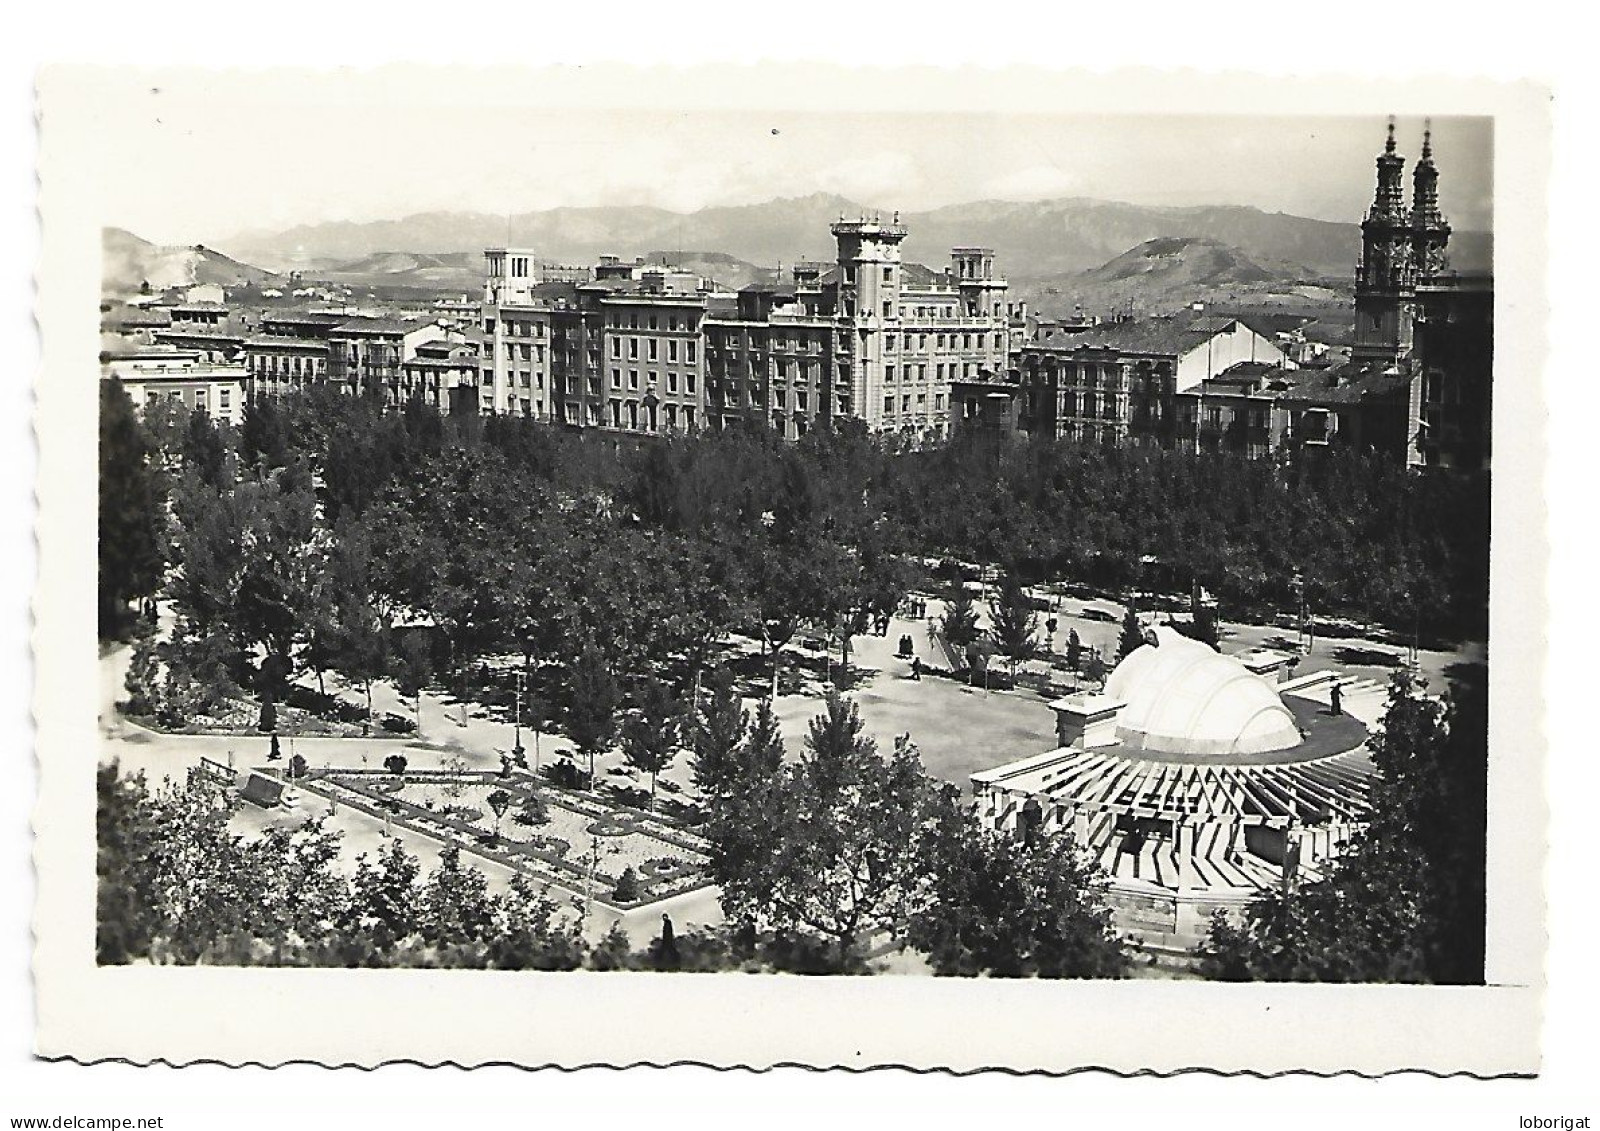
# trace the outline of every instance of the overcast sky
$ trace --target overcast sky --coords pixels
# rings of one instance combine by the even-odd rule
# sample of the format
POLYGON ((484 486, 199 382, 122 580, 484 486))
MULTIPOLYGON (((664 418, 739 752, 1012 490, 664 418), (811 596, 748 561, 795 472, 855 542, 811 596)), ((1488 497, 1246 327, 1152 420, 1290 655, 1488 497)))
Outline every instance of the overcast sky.
MULTIPOLYGON (((237 233, 324 221, 393 219, 424 211, 522 212, 560 205, 649 204, 682 211, 826 191, 871 204, 915 210, 981 199, 1023 200, 1075 196, 1167 205, 1230 203, 1333 220, 1356 221, 1372 197, 1373 160, 1383 144, 1384 117, 1289 117, 785 112, 780 110, 533 108, 451 98, 345 97, 351 85, 336 87, 337 100, 311 82, 292 88, 168 84, 106 105, 107 168, 137 171, 138 190, 118 193, 107 221, 161 243, 225 243, 237 233)), ((1490 228, 1492 219, 1492 121, 1458 116, 1433 121, 1444 211, 1458 230, 1490 228)), ((1420 146, 1421 118, 1399 119, 1400 151, 1414 161, 1420 146)))

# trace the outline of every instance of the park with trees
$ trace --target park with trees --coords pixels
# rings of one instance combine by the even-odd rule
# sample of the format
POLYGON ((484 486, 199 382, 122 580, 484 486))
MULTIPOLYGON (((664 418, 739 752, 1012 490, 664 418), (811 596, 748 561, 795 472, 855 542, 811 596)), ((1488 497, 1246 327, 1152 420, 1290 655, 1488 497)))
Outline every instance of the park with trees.
MULTIPOLYGON (((1061 577, 1114 594, 1175 582, 1208 590, 1231 616, 1264 615, 1296 604, 1443 640, 1482 639, 1488 603, 1487 475, 1416 474, 1341 450, 1286 460, 966 438, 929 451, 891 451, 850 421, 788 443, 757 427, 638 442, 511 417, 443 417, 420 404, 387 413, 377 401, 318 388, 280 401, 252 398, 238 430, 205 417, 140 419, 115 381, 101 389, 101 636, 133 640, 127 710, 174 730, 245 701, 255 721, 290 706, 341 712, 349 728, 422 724, 372 717, 372 685, 387 680, 420 712, 424 687, 446 688, 464 703, 515 699, 518 718, 565 734, 575 749, 568 780, 593 787, 595 754, 617 748, 651 783, 677 758, 690 757, 729 926, 718 939, 678 937, 674 953, 792 966, 859 970, 874 939, 915 946, 938 973, 1104 977, 1127 969, 1093 876, 1061 845, 1006 845, 977 828, 950 790, 922 772, 911 740, 878 750, 846 696, 824 697, 801 750, 784 750, 770 702, 801 678, 792 644, 804 633, 832 642, 831 684, 849 687, 853 638, 939 579, 931 561, 975 561, 1001 579, 986 604, 987 630, 958 580, 940 623, 948 642, 993 650, 1013 673, 1039 644, 1026 586, 1061 577), (327 674, 362 692, 366 710, 326 694, 327 674), (153 632, 146 604, 158 596, 170 611, 170 628, 153 632), (513 693, 501 678, 508 655, 520 673, 513 693)), ((425 932, 426 914, 393 921, 394 947, 421 962, 637 965, 645 958, 538 934, 556 929, 546 896, 481 897, 457 874, 431 900, 461 899, 472 938, 425 932), (494 951, 496 930, 518 936, 522 950, 494 951)), ((150 845, 197 817, 198 802, 113 777, 101 797, 132 823, 107 843, 150 845)), ((356 895, 334 892, 279 950, 234 947, 229 960, 321 961, 356 895)), ((145 908, 166 924, 102 951, 108 959, 201 960, 182 910, 145 908)), ((1218 934, 1216 969, 1239 977, 1278 975, 1234 937, 1218 934)), ((259 854, 262 844, 228 846, 201 822, 208 850, 259 854)), ((101 861, 151 900, 132 864, 101 861)), ((266 925, 220 925, 218 939, 266 925)))

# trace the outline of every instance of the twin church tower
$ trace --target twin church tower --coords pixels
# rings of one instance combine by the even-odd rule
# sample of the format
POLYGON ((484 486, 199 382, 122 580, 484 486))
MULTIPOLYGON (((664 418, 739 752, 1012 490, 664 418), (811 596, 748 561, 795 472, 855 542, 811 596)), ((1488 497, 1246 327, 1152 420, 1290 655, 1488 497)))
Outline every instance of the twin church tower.
POLYGON ((1394 119, 1390 120, 1384 151, 1377 159, 1377 183, 1374 201, 1361 226, 1363 241, 1361 262, 1357 270, 1355 296, 1356 322, 1352 361, 1394 362, 1410 354, 1417 288, 1433 284, 1447 269, 1446 248, 1451 230, 1438 205, 1438 172, 1432 159, 1431 126, 1425 126, 1421 154, 1413 172, 1412 202, 1408 211, 1404 198, 1403 173, 1405 158, 1396 152, 1394 119))

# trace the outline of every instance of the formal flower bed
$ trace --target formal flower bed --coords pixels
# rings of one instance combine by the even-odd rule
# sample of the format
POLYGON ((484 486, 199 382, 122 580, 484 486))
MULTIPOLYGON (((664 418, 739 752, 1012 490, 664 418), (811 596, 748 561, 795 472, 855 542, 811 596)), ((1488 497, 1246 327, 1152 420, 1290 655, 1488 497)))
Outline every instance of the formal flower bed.
POLYGON ((707 885, 707 846, 702 839, 664 819, 609 805, 598 798, 535 785, 530 776, 501 777, 493 771, 424 771, 395 775, 375 770, 334 770, 315 774, 296 784, 424 835, 581 894, 592 881, 595 899, 622 908, 638 906, 707 885), (548 820, 532 827, 515 821, 515 815, 535 792, 543 800, 548 820), (631 869, 637 880, 637 899, 617 900, 613 893, 624 872, 631 869), (488 798, 503 790, 511 799, 498 825, 488 798))

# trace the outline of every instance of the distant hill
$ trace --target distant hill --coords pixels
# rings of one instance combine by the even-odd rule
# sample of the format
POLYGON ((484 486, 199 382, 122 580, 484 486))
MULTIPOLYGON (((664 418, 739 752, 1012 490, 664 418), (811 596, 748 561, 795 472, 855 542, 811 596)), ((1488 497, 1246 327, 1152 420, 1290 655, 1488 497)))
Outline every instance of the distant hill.
POLYGON ((303 264, 296 268, 305 280, 380 287, 404 286, 425 290, 458 291, 476 291, 482 284, 483 260, 480 252, 427 253, 403 251, 384 251, 345 261, 321 261, 303 264))
MULTIPOLYGON (((224 242, 237 256, 281 270, 354 262, 368 256, 407 253, 444 257, 451 253, 478 254, 486 246, 530 247, 549 260, 586 265, 603 253, 634 257, 671 249, 708 248, 751 264, 774 265, 802 258, 832 259, 833 244, 828 225, 842 214, 852 217, 877 210, 887 219, 891 210, 826 193, 680 214, 649 206, 565 207, 505 217, 476 213, 436 212, 371 223, 339 222, 241 234, 224 242)), ((1360 236, 1357 223, 1336 223, 1239 206, 1155 207, 1077 198, 1029 202, 980 201, 901 215, 910 232, 904 248, 907 258, 937 266, 946 263, 952 246, 977 245, 995 248, 1001 269, 1013 278, 1036 278, 1087 271, 1148 240, 1171 237, 1213 240, 1236 248, 1259 263, 1299 263, 1308 273, 1349 279, 1359 256, 1360 236)), ((1488 236, 1482 233, 1458 233, 1452 240, 1452 256, 1463 269, 1480 269, 1488 265, 1488 236)))
POLYGON ((725 253, 702 251, 676 252, 656 251, 647 254, 643 257, 647 263, 665 265, 687 271, 713 281, 724 289, 737 290, 753 282, 775 282, 778 275, 777 267, 759 266, 725 253))
POLYGON ((156 245, 122 229, 108 227, 102 231, 103 257, 102 291, 109 297, 125 297, 138 294, 146 281, 154 291, 199 284, 215 284, 226 288, 244 285, 270 286, 281 280, 274 273, 236 260, 204 246, 176 247, 156 245))
POLYGON ((1352 288, 1345 280, 1322 276, 1300 263, 1257 259, 1239 247, 1213 239, 1189 237, 1162 237, 1145 241, 1087 272, 1012 280, 1014 293, 1040 314, 1065 316, 1080 306, 1085 313, 1103 315, 1128 310, 1138 313, 1168 313, 1197 301, 1236 307, 1266 307, 1313 312, 1349 303, 1352 288))

